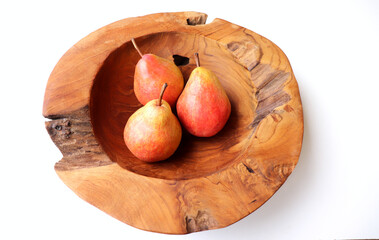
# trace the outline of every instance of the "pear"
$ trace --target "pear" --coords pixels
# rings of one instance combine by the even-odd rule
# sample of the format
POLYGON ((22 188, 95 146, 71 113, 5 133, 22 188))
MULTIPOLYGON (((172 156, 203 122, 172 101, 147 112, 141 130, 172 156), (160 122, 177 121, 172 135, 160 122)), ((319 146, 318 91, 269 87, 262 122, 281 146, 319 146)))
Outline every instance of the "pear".
POLYGON ((195 58, 197 66, 192 72, 184 89, 177 102, 176 108, 179 119, 185 129, 191 134, 200 137, 211 137, 218 133, 225 125, 231 113, 231 105, 227 95, 223 87, 214 73, 208 69, 200 66, 199 58, 197 53, 195 53, 195 58))
POLYGON ((168 86, 165 94, 166 95, 162 98, 170 104, 171 108, 174 108, 177 100, 183 89, 184 85, 184 81, 183 76, 179 68, 171 61, 153 54, 142 54, 137 45, 134 39, 131 40, 135 48, 141 57, 137 64, 135 69, 134 80, 134 92, 139 102, 144 105, 148 102, 156 98, 158 95, 162 85, 167 82, 168 86))
POLYGON ((131 115, 126 124, 124 130, 124 140, 126 145, 133 154, 139 159, 146 162, 153 162, 165 160, 171 156, 177 149, 181 141, 182 133, 181 125, 176 117, 172 112, 170 106, 166 101, 162 99, 163 94, 167 86, 166 82, 162 88, 159 98, 150 101, 131 115))

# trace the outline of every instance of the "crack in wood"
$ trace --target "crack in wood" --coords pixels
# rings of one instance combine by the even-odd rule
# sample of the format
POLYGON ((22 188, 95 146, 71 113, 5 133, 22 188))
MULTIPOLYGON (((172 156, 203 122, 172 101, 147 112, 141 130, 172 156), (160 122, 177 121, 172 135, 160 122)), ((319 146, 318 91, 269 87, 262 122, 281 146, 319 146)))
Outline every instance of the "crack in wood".
POLYGON ((243 164, 250 174, 251 173, 255 173, 253 169, 248 166, 244 163, 243 164))
POLYGON ((184 66, 189 64, 189 58, 187 57, 175 54, 173 56, 173 60, 176 66, 184 66))
POLYGON ((202 14, 198 13, 196 15, 190 16, 186 19, 187 25, 188 25, 192 26, 205 24, 207 19, 207 15, 206 14, 202 14))

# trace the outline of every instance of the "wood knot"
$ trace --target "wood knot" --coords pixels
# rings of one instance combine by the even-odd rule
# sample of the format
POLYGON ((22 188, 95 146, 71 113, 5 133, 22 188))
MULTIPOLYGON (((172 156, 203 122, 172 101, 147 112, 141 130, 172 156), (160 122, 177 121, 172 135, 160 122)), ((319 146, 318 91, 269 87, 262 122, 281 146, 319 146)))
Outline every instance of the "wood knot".
POLYGON ((295 110, 291 107, 291 106, 287 104, 284 108, 284 110, 287 112, 291 112, 295 110))
POLYGON ((217 222, 214 219, 209 213, 205 211, 199 210, 196 216, 187 216, 185 217, 186 227, 187 232, 189 233, 201 231, 211 229, 217 226, 217 222))
POLYGON ((72 134, 71 127, 71 122, 67 119, 58 119, 60 120, 55 120, 46 122, 46 128, 50 136, 56 138, 70 138, 71 134, 72 134))
POLYGON ((292 172, 295 166, 295 165, 291 163, 289 164, 281 164, 272 166, 270 170, 268 172, 267 177, 270 178, 273 182, 282 183, 285 181, 292 172))

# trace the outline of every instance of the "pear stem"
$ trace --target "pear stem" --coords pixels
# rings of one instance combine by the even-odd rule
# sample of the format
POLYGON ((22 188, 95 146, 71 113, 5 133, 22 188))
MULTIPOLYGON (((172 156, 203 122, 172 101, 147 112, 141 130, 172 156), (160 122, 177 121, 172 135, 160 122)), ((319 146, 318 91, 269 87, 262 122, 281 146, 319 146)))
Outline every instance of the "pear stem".
POLYGON ((193 55, 195 56, 195 60, 197 67, 201 67, 200 66, 199 54, 197 52, 193 55))
POLYGON ((168 84, 166 83, 164 83, 164 85, 162 87, 159 97, 157 106, 161 106, 162 104, 162 98, 166 88, 167 88, 168 84))
POLYGON ((141 57, 142 59, 143 55, 142 52, 141 52, 136 43, 134 38, 131 39, 131 40, 134 47, 137 51, 141 57))

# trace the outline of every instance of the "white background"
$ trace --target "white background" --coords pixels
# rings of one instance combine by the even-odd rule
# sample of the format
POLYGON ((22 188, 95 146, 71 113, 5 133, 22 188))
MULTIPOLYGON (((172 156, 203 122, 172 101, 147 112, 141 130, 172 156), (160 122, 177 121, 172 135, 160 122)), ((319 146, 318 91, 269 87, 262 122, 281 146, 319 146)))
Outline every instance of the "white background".
POLYGON ((0 114, 1 159, 0 172, 0 239, 226 239, 302 239, 379 238, 379 138, 378 90, 379 40, 379 1, 372 0, 350 1, 237 1, 213 2, 204 0, 179 1, 108 1, 1 1, 0 6, 0 114), (98 28, 124 18, 159 12, 184 11, 202 11, 209 15, 208 23, 217 17, 245 27, 272 40, 285 52, 291 63, 299 84, 304 110, 305 131, 302 153, 296 169, 283 186, 267 203, 244 219, 226 228, 180 236, 151 233, 136 229, 114 219, 79 198, 60 181, 53 169, 54 163, 61 158, 61 154, 50 139, 45 129, 42 114, 42 105, 45 87, 50 73, 62 55, 79 40, 98 28))

